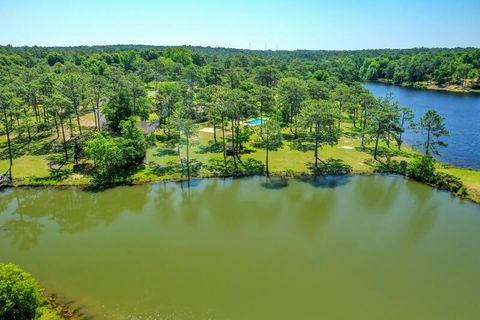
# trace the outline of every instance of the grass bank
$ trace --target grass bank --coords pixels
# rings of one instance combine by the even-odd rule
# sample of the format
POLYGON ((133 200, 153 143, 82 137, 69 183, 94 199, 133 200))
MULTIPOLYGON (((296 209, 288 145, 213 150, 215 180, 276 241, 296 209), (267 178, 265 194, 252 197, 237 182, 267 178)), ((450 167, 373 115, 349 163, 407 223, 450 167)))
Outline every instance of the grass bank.
MULTIPOLYGON (((74 165, 70 162, 60 167, 52 165, 63 156, 60 142, 52 132, 34 137, 31 143, 22 148, 19 156, 15 158, 12 172, 14 177, 13 186, 91 186, 91 181, 89 176, 76 169, 74 165)), ((185 179, 184 171, 177 169, 186 156, 186 145, 180 147, 168 141, 162 131, 158 130, 155 134, 156 138, 155 144, 149 147, 144 163, 132 169, 121 183, 126 184, 138 184, 159 181, 177 181, 185 179)), ((372 159, 373 146, 362 149, 357 129, 350 124, 344 124, 342 128, 344 132, 337 145, 320 149, 320 158, 324 160, 334 159, 352 168, 352 174, 374 174, 378 163, 372 159)), ((195 178, 205 178, 229 175, 221 170, 224 166, 222 149, 215 146, 213 133, 209 132, 198 131, 191 141, 190 156, 192 163, 192 173, 195 178)), ((277 150, 270 152, 270 173, 274 176, 300 176, 311 175, 311 170, 309 166, 313 161, 313 150, 300 150, 295 147, 288 130, 284 130, 284 144, 277 150)), ((480 204, 480 171, 454 167, 438 164, 438 170, 459 177, 464 184, 468 193, 467 197, 480 204)), ((265 151, 256 147, 251 143, 246 143, 241 156, 242 162, 238 164, 242 169, 242 175, 260 174, 265 160, 265 151)), ((418 154, 408 146, 403 146, 401 151, 392 144, 389 149, 383 142, 380 146, 380 155, 384 161, 388 158, 399 161, 404 160, 408 161, 418 154)), ((0 163, 0 172, 5 172, 8 167, 8 160, 2 159, 0 163)), ((89 114, 82 118, 86 124, 89 120, 89 114)), ((234 164, 229 156, 229 166, 234 164)), ((217 137, 219 143, 221 135, 219 131, 217 137)), ((4 146, 4 142, 0 141, 0 149, 4 146)), ((199 129, 208 125, 202 124, 199 129)))

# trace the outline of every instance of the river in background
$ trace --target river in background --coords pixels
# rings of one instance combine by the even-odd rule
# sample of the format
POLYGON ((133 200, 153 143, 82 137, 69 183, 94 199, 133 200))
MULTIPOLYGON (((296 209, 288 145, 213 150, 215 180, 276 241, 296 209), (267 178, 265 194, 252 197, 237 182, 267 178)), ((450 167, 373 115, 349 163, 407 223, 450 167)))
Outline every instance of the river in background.
MULTIPOLYGON (((450 132, 450 136, 442 139, 448 143, 448 147, 445 148, 439 147, 440 154, 437 158, 443 162, 462 167, 480 169, 480 94, 452 93, 439 91, 415 89, 380 83, 364 83, 364 87, 377 97, 384 97, 390 92, 394 94, 401 106, 407 106, 412 108, 416 116, 417 120, 429 109, 434 109, 445 118, 446 127, 450 132)), ((404 136, 406 143, 420 150, 421 150, 420 142, 425 141, 423 136, 410 130, 404 136)))
POLYGON ((480 213, 479 206, 421 184, 392 176, 337 177, 284 179, 267 180, 263 178, 194 180, 190 189, 179 183, 160 183, 137 186, 123 186, 99 192, 86 192, 76 188, 6 189, 0 191, 0 262, 13 262, 32 273, 48 291, 79 306, 84 314, 95 319, 218 319, 245 320, 285 319, 432 320, 475 320, 480 313, 480 213))

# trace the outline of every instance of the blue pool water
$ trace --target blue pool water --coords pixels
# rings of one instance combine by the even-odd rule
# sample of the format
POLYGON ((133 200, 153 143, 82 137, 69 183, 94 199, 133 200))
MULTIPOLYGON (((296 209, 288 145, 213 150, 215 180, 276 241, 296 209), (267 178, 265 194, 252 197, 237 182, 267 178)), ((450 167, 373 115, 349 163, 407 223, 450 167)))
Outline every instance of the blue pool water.
POLYGON ((255 119, 247 121, 244 123, 251 125, 259 125, 266 122, 268 120, 264 119, 255 119))

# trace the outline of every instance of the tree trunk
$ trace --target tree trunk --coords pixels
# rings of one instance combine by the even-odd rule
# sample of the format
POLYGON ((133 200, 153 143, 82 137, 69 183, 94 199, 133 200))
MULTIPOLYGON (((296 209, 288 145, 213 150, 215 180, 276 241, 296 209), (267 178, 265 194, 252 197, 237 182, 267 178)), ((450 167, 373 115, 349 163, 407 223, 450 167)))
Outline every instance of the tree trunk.
POLYGON ((82 131, 80 121, 78 110, 78 107, 75 107, 75 110, 77 121, 78 126, 79 130, 79 134, 82 135, 82 131))
POLYGON ((402 139, 403 132, 404 130, 405 120, 402 116, 401 125, 400 127, 401 129, 399 133, 398 140, 398 148, 399 152, 401 150, 401 146, 403 142, 402 139))
POLYGON ((68 160, 68 152, 66 142, 64 126, 63 118, 61 117, 59 117, 61 125, 61 129, 62 133, 63 143, 65 155, 65 164, 68 160))
POLYGON ((214 143, 217 144, 217 140, 216 129, 216 123, 214 120, 213 125, 213 129, 214 133, 213 131, 214 137, 214 143))
POLYGON ((36 123, 40 122, 39 121, 39 117, 37 108, 36 103, 36 98, 34 94, 32 92, 31 97, 31 102, 32 110, 35 116, 36 123))
POLYGON ((57 140, 59 137, 59 129, 58 125, 57 118, 58 117, 54 116, 54 121, 57 135, 56 138, 57 140))
POLYGON ((261 103, 260 108, 260 136, 262 135, 263 129, 263 103, 261 103))
POLYGON ((10 181, 12 181, 12 173, 13 159, 11 146, 10 133, 10 128, 8 122, 8 118, 6 108, 5 106, 4 108, 5 126, 7 138, 7 142, 9 157, 9 168, 8 172, 10 181))
POLYGON ((239 138, 240 128, 240 121, 238 118, 236 121, 236 151, 238 151, 234 154, 239 158, 239 156, 241 149, 240 136, 239 138))
POLYGON ((236 154, 235 141, 235 133, 234 121, 232 118, 231 123, 231 127, 232 133, 231 131, 232 141, 231 145, 232 147, 232 153, 234 162, 234 166, 236 170, 237 168, 236 154))
POLYGON ((269 177, 269 132, 267 132, 266 137, 266 160, 265 158, 266 166, 266 177, 269 177))
POLYGON ((72 138, 74 136, 73 131, 73 127, 71 118, 69 115, 69 120, 70 134, 70 138, 72 138))
POLYGON ((376 138, 374 153, 374 159, 377 160, 378 145, 379 141, 380 133, 380 126, 377 131, 376 138))
POLYGON ((98 129, 101 129, 101 120, 100 113, 99 108, 100 110, 100 104, 99 100, 97 100, 96 105, 96 112, 98 124, 98 129))
POLYGON ((339 106, 339 110, 338 125, 339 130, 341 126, 342 108, 343 110, 342 105, 340 102, 339 106))
POLYGON ((317 175, 318 171, 318 139, 319 129, 319 125, 317 122, 315 125, 315 160, 315 175, 317 175))
POLYGON ((47 121, 47 116, 46 109, 45 107, 41 108, 43 109, 43 116, 44 122, 46 125, 47 121))
POLYGON ((365 133, 367 122, 367 113, 366 109, 365 109, 363 117, 362 133, 361 142, 361 146, 363 150, 365 147, 365 133))
POLYGON ((431 126, 429 126, 428 129, 427 134, 427 138, 425 154, 426 155, 428 156, 429 155, 430 143, 431 126))
POLYGON ((186 138, 186 151, 187 157, 186 155, 187 161, 187 178, 189 182, 190 180, 190 168, 189 151, 189 136, 187 133, 186 138))
MULTIPOLYGON (((31 130, 29 125, 27 126, 28 142, 31 142, 31 130)), ((28 117, 28 113, 26 108, 23 108, 26 120, 28 117)))
POLYGON ((95 129, 98 129, 97 122, 97 115, 95 105, 93 108, 93 112, 95 125, 95 129))
POLYGON ((225 170, 227 169, 226 151, 225 136, 225 130, 224 119, 222 116, 222 134, 223 154, 225 170))

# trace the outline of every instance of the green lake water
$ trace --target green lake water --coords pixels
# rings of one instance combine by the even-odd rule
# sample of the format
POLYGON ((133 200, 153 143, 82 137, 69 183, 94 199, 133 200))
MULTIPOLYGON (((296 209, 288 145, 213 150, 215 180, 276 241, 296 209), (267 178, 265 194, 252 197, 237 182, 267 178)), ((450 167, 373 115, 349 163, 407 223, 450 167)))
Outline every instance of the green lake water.
POLYGON ((359 176, 334 178, 275 180, 267 182, 266 178, 194 180, 190 188, 178 183, 163 183, 129 187, 119 187, 99 192, 88 192, 77 189, 7 189, 0 192, 0 262, 14 262, 33 274, 47 291, 56 294, 65 301, 70 301, 92 319, 255 319, 403 320, 478 319, 480 315, 480 207, 423 185, 392 176, 359 176))

